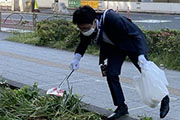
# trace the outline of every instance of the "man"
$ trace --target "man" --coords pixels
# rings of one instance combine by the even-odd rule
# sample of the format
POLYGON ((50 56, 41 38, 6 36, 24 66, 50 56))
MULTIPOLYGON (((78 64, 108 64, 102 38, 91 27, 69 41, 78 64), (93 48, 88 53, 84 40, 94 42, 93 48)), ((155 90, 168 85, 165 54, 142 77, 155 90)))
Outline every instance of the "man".
MULTIPOLYGON (((99 64, 102 65, 103 72, 107 79, 108 84, 110 89, 114 104, 117 108, 112 115, 107 118, 111 120, 119 119, 118 118, 123 115, 128 114, 128 108, 126 104, 121 86, 119 80, 119 76, 121 72, 121 67, 127 55, 132 62, 137 68, 141 72, 140 66, 146 63, 148 49, 145 36, 139 28, 135 24, 131 22, 131 20, 121 15, 110 9, 105 11, 101 14, 94 11, 94 9, 88 6, 83 6, 76 10, 73 14, 73 23, 77 25, 77 26, 81 32, 80 37, 80 42, 75 52, 75 54, 70 67, 76 71, 79 67, 79 62, 81 58, 84 54, 89 44, 94 40, 100 47, 100 55, 99 64), (107 68, 104 64, 104 60, 108 59, 107 60, 107 68)), ((165 117, 169 110, 169 98, 167 95, 161 102, 160 116, 161 118, 165 117)))

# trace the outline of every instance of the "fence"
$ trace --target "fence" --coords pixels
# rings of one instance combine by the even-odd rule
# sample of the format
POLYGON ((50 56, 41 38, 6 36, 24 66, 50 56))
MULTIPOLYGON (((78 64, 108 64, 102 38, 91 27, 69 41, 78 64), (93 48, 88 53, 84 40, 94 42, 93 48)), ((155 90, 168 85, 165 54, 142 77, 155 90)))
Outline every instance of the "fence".
POLYGON ((3 28, 8 29, 6 28, 11 29, 28 30, 33 31, 35 29, 36 25, 37 22, 40 21, 44 20, 61 19, 71 20, 71 17, 73 16, 66 14, 67 15, 59 14, 55 14, 57 13, 52 14, 36 13, 17 12, 0 12, 0 29, 2 32, 2 28, 5 29, 3 28))
POLYGON ((2 28, 20 29, 23 30, 33 30, 35 26, 37 17, 37 14, 28 14, 27 16, 27 12, 25 15, 25 13, 11 12, 12 13, 8 12, 1 12, 0 15, 1 13, 0 17, 1 16, 0 20, 1 22, 0 21, 1 27, 0 25, 2 31, 2 28))

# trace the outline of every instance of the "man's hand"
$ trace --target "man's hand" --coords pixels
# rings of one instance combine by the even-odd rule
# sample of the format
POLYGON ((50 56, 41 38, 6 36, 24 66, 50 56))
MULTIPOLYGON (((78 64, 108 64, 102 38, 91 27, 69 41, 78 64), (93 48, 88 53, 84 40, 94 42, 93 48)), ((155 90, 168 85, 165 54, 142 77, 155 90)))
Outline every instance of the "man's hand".
POLYGON ((141 67, 144 65, 148 62, 144 56, 145 55, 139 55, 138 58, 138 65, 141 67))
POLYGON ((81 54, 77 53, 74 55, 74 57, 69 67, 70 67, 71 70, 77 70, 79 67, 79 62, 82 56, 81 54))

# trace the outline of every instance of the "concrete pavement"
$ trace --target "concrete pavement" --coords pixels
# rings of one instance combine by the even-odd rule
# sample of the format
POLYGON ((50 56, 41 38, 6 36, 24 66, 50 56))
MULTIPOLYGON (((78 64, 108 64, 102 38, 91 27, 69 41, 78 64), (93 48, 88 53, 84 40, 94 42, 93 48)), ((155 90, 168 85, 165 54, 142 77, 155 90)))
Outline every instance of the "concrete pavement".
MULTIPOLYGON (((4 77, 14 81, 20 82, 24 84, 32 85, 36 82, 38 82, 39 88, 46 90, 50 88, 55 87, 64 79, 66 75, 70 73, 68 66, 71 61, 73 57, 73 52, 66 51, 54 49, 29 45, 7 41, 4 39, 12 34, 0 32, 0 74, 4 77)), ((105 78, 101 77, 100 70, 98 64, 98 57, 86 54, 82 59, 80 63, 80 69, 72 74, 69 80, 74 92, 79 94, 84 97, 82 100, 87 103, 100 107, 107 109, 115 109, 111 97, 107 83, 105 78)), ((134 87, 132 83, 133 77, 139 75, 139 74, 135 67, 129 62, 125 62, 123 65, 121 78, 121 83, 129 110, 131 116, 135 118, 140 118, 137 116, 144 116, 151 117, 155 120, 159 120, 159 107, 154 109, 150 108, 143 104, 134 87)), ((169 83, 169 88, 171 100, 170 106, 171 108, 169 113, 164 120, 180 120, 180 76, 180 72, 171 70, 165 70, 169 83)), ((67 84, 65 83, 63 87, 65 89, 67 89, 67 84)))

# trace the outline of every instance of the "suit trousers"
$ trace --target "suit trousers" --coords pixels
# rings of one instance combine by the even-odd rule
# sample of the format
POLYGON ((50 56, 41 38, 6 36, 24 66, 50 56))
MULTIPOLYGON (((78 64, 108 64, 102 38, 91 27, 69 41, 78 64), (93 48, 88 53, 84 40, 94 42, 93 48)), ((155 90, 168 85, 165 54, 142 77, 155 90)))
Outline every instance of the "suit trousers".
POLYGON ((121 69, 122 65, 126 58, 127 55, 129 58, 139 71, 141 71, 139 65, 137 64, 138 60, 138 54, 136 53, 128 52, 124 51, 120 51, 120 52, 113 54, 112 55, 108 57, 107 66, 107 80, 109 87, 113 100, 115 106, 120 106, 124 104, 125 104, 125 100, 124 96, 119 79, 119 76, 121 72, 121 69))

